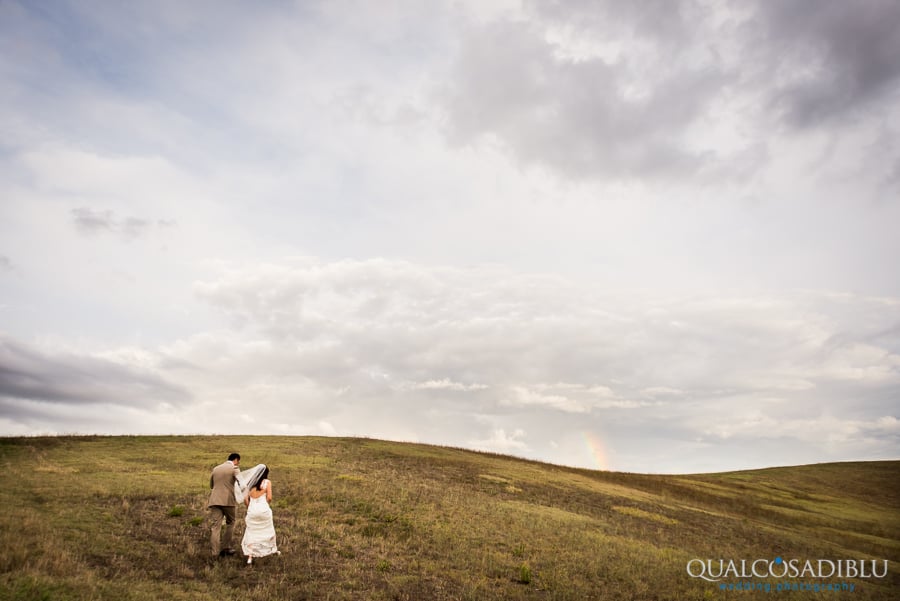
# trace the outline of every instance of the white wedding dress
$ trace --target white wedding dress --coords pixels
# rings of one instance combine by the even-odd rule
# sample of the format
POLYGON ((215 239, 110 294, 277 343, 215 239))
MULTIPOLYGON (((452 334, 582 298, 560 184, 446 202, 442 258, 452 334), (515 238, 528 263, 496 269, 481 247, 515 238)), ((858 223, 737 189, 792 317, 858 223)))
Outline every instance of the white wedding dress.
MULTIPOLYGON (((263 494, 256 498, 250 497, 246 515, 246 528, 242 542, 242 549, 245 556, 249 558, 256 558, 278 553, 272 511, 266 498, 267 494, 263 494)), ((270 484, 269 480, 264 480, 261 486, 261 490, 266 491, 270 484)))

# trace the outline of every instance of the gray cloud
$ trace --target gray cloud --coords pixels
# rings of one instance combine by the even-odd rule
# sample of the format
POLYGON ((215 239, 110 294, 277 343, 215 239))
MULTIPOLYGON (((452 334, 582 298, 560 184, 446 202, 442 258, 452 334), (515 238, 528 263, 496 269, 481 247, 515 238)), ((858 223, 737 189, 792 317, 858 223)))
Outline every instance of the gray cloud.
POLYGON ((566 176, 581 179, 607 178, 622 179, 663 177, 685 181, 697 176, 733 177, 757 170, 771 157, 765 151, 779 139, 772 137, 785 124, 788 130, 825 127, 833 136, 866 133, 866 125, 883 129, 884 107, 899 98, 900 6, 889 0, 869 0, 861 3, 804 1, 716 4, 692 2, 580 2, 527 2, 526 18, 502 18, 484 25, 473 25, 462 41, 445 100, 450 138, 460 144, 487 137, 496 140, 523 164, 546 166, 566 176))
POLYGON ((690 174, 698 170, 714 152, 712 148, 692 149, 687 138, 691 125, 704 114, 726 82, 725 76, 714 64, 686 65, 671 71, 661 65, 670 59, 659 46, 652 47, 649 66, 631 64, 625 59, 590 58, 575 60, 558 57, 557 49, 536 25, 518 21, 504 21, 473 29, 463 43, 447 102, 451 135, 457 142, 466 142, 484 134, 494 135, 525 163, 544 163, 569 175, 580 177, 690 174), (635 83, 646 76, 650 78, 639 84, 635 83))
POLYGON ((868 0, 850 3, 837 0, 790 0, 785 2, 760 2, 758 16, 764 43, 759 47, 770 53, 770 62, 776 84, 771 93, 773 102, 782 112, 788 123, 797 127, 808 127, 844 117, 859 118, 859 112, 872 107, 872 102, 896 94, 900 83, 900 63, 896 58, 900 53, 900 4, 891 0, 868 0))
POLYGON ((14 269, 12 261, 8 257, 4 255, 0 255, 0 272, 9 272, 14 269))
POLYGON ((170 220, 159 220, 155 222, 145 219, 134 217, 119 218, 112 210, 98 210, 82 207, 73 209, 71 213, 74 225, 79 232, 86 235, 111 234, 116 234, 127 240, 134 240, 147 234, 154 229, 172 227, 175 222, 170 220))
POLYGON ((182 404, 190 399, 190 394, 183 388, 167 381, 153 371, 112 361, 101 357, 68 353, 49 354, 7 337, 0 337, 0 396, 8 401, 16 399, 63 405, 109 404, 136 407, 146 407, 162 403, 182 404))
POLYGON ((112 232, 118 228, 118 224, 113 215, 113 211, 98 211, 87 208, 76 208, 71 211, 72 216, 75 226, 80 232, 91 235, 99 233, 112 232))

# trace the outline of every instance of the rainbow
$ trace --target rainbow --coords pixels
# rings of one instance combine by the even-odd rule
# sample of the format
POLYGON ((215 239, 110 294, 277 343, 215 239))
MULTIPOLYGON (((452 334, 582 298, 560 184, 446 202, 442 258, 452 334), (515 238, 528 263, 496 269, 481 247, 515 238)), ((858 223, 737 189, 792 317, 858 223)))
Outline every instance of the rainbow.
POLYGON ((582 434, 589 453, 590 453, 596 468, 600 470, 610 470, 606 448, 600 438, 592 432, 584 431, 582 434))

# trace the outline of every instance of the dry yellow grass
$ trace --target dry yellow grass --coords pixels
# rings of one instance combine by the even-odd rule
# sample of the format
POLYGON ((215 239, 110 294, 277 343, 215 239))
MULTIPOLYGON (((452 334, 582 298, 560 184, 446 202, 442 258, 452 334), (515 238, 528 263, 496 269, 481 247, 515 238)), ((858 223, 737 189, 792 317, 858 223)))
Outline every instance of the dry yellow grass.
MULTIPOLYGON (((742 593, 721 591, 716 584, 688 577, 685 568, 691 558, 883 558, 891 561, 886 579, 842 579, 856 586, 852 599, 900 599, 900 486, 900 462, 830 464, 712 475, 657 476, 572 469, 464 450, 370 440, 300 437, 79 437, 0 439, 0 464, 16 477, 0 494, 0 599, 99 599, 384 600, 589 599, 679 600, 725 598, 742 593), (276 492, 275 522, 282 554, 245 566, 240 558, 210 559, 206 505, 209 470, 234 449, 243 454, 244 464, 269 463, 276 492)), ((800 592, 778 593, 778 599, 819 599, 824 593, 800 592)))

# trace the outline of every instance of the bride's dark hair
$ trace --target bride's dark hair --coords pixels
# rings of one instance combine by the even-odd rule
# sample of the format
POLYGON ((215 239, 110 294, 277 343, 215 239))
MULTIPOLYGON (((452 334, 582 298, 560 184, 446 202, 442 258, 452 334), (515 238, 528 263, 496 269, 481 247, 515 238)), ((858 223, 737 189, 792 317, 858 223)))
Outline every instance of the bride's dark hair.
POLYGON ((263 471, 258 478, 253 488, 257 490, 261 490, 261 485, 263 481, 267 478, 269 474, 269 469, 267 465, 263 471))

